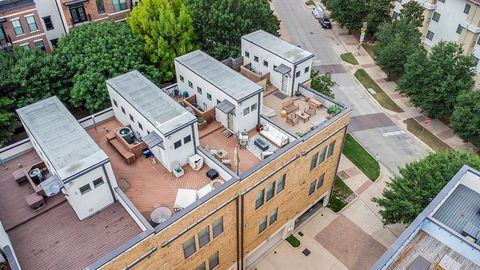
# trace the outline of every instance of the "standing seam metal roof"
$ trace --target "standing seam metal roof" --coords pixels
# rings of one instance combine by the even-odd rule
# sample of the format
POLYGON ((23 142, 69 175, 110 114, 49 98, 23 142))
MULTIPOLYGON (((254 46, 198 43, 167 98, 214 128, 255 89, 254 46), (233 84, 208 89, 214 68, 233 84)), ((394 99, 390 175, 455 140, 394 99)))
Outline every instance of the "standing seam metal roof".
POLYGON ((176 58, 176 61, 192 71, 202 78, 209 82, 234 99, 239 101, 262 90, 262 87, 253 82, 242 75, 203 52, 198 50, 176 58))

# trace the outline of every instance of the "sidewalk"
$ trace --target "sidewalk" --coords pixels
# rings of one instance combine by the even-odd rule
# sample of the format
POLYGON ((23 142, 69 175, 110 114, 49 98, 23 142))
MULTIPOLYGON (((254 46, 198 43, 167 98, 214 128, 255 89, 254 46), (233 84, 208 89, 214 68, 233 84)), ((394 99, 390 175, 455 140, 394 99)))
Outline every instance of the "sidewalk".
POLYGON ((458 150, 464 150, 476 152, 480 150, 470 143, 467 143, 457 136, 452 129, 437 119, 432 119, 428 125, 425 125, 425 117, 418 108, 411 104, 409 98, 396 91, 397 87, 397 83, 390 81, 386 81, 387 75, 375 62, 373 58, 367 53, 363 47, 358 51, 358 41, 356 37, 348 33, 348 30, 340 28, 335 22, 332 29, 341 42, 343 47, 354 55, 360 65, 353 65, 344 62, 344 64, 353 75, 359 69, 364 69, 370 76, 383 90, 404 112, 400 113, 393 112, 385 109, 386 112, 400 125, 406 129, 406 125, 402 122, 407 119, 414 118, 419 124, 453 149, 458 150))

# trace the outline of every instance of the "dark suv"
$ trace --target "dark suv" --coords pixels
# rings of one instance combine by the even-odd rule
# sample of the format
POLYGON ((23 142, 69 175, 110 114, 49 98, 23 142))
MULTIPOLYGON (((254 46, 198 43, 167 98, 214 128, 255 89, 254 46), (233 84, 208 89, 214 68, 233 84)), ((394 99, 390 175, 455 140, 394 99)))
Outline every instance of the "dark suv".
POLYGON ((322 28, 327 29, 331 29, 331 23, 329 19, 324 17, 323 18, 319 18, 319 23, 321 24, 322 28))

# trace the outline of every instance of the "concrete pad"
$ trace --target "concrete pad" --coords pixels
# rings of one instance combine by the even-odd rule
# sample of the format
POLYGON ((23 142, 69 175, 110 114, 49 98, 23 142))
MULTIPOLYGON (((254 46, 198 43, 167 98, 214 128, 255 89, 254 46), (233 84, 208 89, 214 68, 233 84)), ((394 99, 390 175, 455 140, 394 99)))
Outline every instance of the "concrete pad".
POLYGON ((368 182, 372 182, 362 174, 358 174, 357 176, 351 177, 347 179, 343 180, 346 185, 353 191, 355 191, 358 189, 368 181, 368 182))

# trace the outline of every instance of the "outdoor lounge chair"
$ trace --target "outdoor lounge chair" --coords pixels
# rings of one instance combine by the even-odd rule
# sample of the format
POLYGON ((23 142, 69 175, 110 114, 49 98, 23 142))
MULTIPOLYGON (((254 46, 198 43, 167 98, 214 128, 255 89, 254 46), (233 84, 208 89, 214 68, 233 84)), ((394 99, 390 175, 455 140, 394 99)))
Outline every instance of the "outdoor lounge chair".
POLYGON ((289 114, 299 109, 299 105, 295 103, 293 99, 289 98, 288 100, 282 103, 282 110, 284 110, 289 114))
POLYGON ((287 123, 292 125, 293 126, 299 122, 299 119, 297 115, 295 114, 289 114, 288 116, 287 114, 286 121, 287 123))

